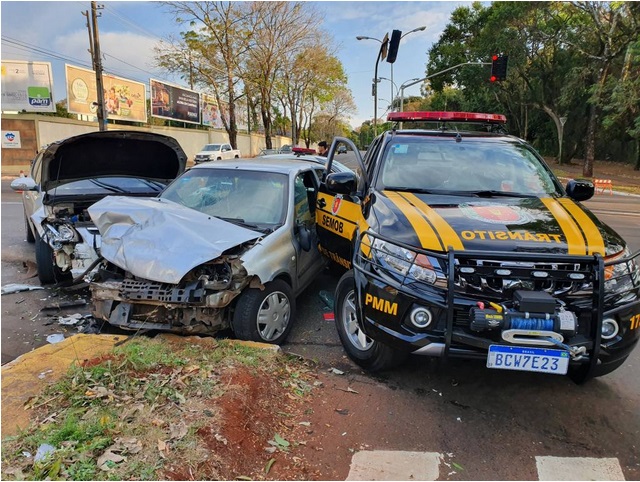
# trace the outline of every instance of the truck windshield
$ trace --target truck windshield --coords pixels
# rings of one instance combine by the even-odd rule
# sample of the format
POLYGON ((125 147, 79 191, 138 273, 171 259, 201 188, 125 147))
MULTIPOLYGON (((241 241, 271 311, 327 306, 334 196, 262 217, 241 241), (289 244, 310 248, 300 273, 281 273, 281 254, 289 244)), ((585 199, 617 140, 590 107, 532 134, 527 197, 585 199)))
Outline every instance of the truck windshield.
POLYGON ((560 194, 550 172, 531 150, 522 144, 474 137, 464 137, 458 142, 455 137, 440 138, 423 136, 397 136, 386 147, 383 156, 383 166, 378 178, 378 188, 383 189, 404 189, 420 191, 475 192, 498 192, 540 196, 560 194))
POLYGON ((222 145, 216 144, 210 144, 205 146, 203 150, 204 151, 219 151, 221 146, 222 145))

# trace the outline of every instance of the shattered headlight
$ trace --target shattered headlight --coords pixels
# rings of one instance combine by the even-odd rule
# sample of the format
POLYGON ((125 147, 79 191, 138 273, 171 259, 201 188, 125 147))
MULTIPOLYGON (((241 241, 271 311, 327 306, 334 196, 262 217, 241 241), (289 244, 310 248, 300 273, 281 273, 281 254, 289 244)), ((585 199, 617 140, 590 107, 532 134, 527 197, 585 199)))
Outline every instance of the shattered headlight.
POLYGON ((604 267, 605 291, 608 294, 616 294, 630 291, 640 286, 640 269, 635 259, 621 261, 631 254, 627 247, 622 251, 614 255, 605 258, 605 263, 616 263, 604 267))
POLYGON ((68 224, 60 224, 56 226, 49 224, 45 224, 44 226, 47 239, 54 248, 63 244, 81 241, 80 240, 80 236, 72 225, 68 224))
POLYGON ((421 282, 442 287, 446 287, 446 277, 438 260, 434 257, 425 255, 379 239, 375 239, 372 245, 371 255, 377 265, 393 275, 409 279, 403 282, 409 282, 414 281, 421 282))

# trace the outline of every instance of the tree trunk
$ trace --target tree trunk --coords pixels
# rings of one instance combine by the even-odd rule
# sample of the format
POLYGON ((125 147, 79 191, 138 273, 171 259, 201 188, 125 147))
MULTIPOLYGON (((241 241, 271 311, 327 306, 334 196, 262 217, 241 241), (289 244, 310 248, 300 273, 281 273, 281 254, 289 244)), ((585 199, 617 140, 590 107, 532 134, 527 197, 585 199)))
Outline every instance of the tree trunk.
POLYGON ((637 138, 636 141, 636 161, 635 165, 634 170, 639 171, 640 171, 640 138, 637 138))
POLYGON ((597 110, 595 103, 591 103, 589 109, 589 115, 585 143, 586 145, 584 162, 583 167, 583 176, 587 178, 593 177, 593 166, 595 155, 595 138, 597 114, 596 110, 597 110))

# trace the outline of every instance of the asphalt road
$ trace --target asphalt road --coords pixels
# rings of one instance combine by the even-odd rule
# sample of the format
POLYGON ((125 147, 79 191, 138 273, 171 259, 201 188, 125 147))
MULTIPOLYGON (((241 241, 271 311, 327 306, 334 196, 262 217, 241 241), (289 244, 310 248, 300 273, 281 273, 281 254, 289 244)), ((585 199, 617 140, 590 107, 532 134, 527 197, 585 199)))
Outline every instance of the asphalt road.
MULTIPOLYGON (((320 292, 333 293, 337 279, 328 272, 318 278, 297 300, 298 311, 295 326, 284 350, 317 360, 321 368, 335 367, 345 371, 345 384, 352 387, 376 385, 378 400, 362 400, 357 409, 370 415, 372 430, 363 435, 362 443, 376 449, 429 451, 445 454, 459 466, 441 474, 440 480, 529 480, 535 478, 535 456, 617 458, 627 480, 640 480, 640 376, 640 350, 636 350, 624 365, 612 374, 579 387, 564 377, 487 369, 481 361, 451 360, 445 364, 436 359, 415 356, 402 368, 373 377, 363 372, 344 356, 333 322, 324 320, 323 313, 329 311, 320 296, 320 292)), ((90 312, 88 307, 59 310, 40 311, 43 307, 62 300, 87 299, 86 292, 65 293, 46 290, 2 295, 2 363, 45 343, 47 334, 75 332, 75 328, 60 327, 51 315, 90 312)), ((8 182, 3 180, 1 203, 1 282, 38 284, 29 265, 34 259, 34 247, 25 241, 20 197, 8 188, 8 182)), ((585 204, 627 239, 634 251, 640 249, 640 197, 599 195, 585 204)), ((344 418, 345 430, 349 429, 349 418, 344 418)))

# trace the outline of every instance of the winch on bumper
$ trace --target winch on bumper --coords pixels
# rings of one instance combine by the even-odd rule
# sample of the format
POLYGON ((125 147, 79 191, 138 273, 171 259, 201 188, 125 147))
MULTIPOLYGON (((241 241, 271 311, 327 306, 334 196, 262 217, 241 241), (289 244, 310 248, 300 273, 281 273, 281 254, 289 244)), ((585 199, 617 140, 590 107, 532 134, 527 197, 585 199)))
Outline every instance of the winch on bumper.
POLYGON ((229 327, 229 308, 233 300, 248 286, 257 287, 261 285, 256 278, 248 275, 238 256, 227 256, 198 267, 190 272, 179 284, 162 283, 133 277, 110 265, 100 269, 90 284, 94 308, 94 316, 124 329, 132 330, 145 329, 155 329, 180 333, 206 333, 211 334, 229 327))
POLYGON ((481 251, 449 251, 445 254, 418 249, 367 231, 357 238, 354 263, 356 310, 366 335, 398 350, 426 355, 486 359, 488 367, 563 374, 569 370, 579 380, 606 374, 621 365, 640 338, 640 272, 635 264, 640 253, 608 263, 600 256, 579 256, 550 253, 513 253, 481 251))

